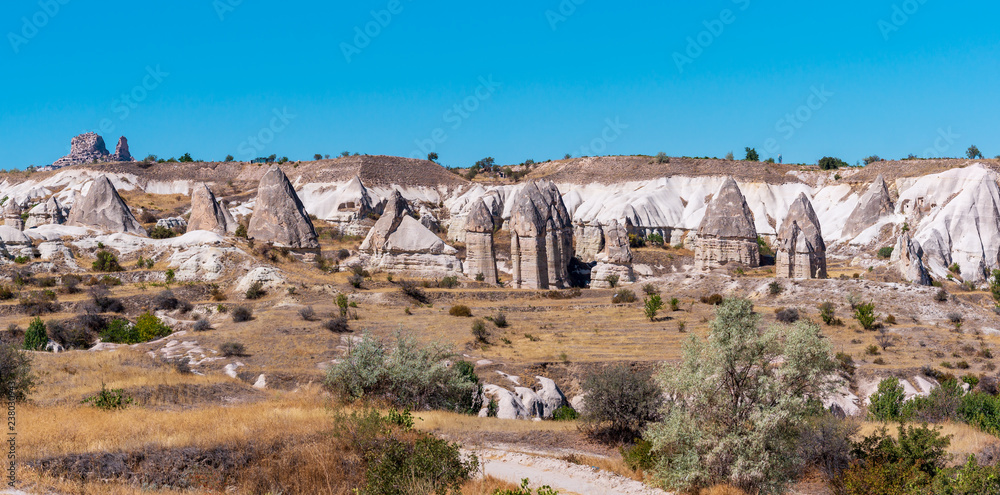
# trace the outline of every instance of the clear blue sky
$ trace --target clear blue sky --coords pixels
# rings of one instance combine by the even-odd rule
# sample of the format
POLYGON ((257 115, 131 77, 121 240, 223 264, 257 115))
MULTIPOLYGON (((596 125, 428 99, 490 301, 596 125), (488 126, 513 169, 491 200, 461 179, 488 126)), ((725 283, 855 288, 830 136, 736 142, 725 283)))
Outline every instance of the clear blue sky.
POLYGON ((943 156, 960 156, 974 143, 989 157, 1000 154, 1000 28, 1000 5, 994 2, 893 1, 779 2, 716 0, 705 2, 514 1, 498 3, 389 0, 347 2, 222 0, 155 2, 42 0, 59 6, 50 16, 36 0, 3 3, 0 92, 0 168, 47 164, 67 153, 71 136, 100 128, 111 149, 120 134, 127 136, 136 157, 154 153, 164 158, 190 152, 197 158, 219 160, 229 153, 241 159, 272 154, 298 159, 344 151, 409 156, 434 147, 444 165, 465 166, 487 155, 504 164, 584 154, 654 154, 723 156, 753 145, 764 158, 782 153, 786 162, 814 162, 830 154, 852 163, 872 153, 894 158, 940 149, 943 156), (371 11, 397 10, 377 26, 371 11), (378 36, 356 40, 357 30, 367 28, 378 36), (808 118, 794 125, 785 118, 790 114, 808 118), (698 36, 706 48, 687 50, 698 36), (895 6, 913 13, 893 17, 895 6), (486 91, 480 80, 500 84, 486 91))

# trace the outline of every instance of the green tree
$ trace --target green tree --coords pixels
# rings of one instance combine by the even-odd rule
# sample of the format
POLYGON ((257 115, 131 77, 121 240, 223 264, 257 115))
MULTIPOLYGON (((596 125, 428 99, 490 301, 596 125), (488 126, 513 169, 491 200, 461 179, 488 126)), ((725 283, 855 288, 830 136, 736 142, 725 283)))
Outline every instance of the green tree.
POLYGON ((429 161, 436 162, 439 158, 439 157, 438 153, 434 152, 430 152, 427 156, 427 160, 429 161))
POLYGON ((49 340, 47 334, 47 328, 44 322, 39 317, 35 317, 30 323, 24 337, 23 347, 27 350, 40 350, 45 347, 49 340))
POLYGON ((192 158, 190 153, 184 153, 178 160, 179 162, 184 163, 189 163, 194 162, 194 159, 192 158))
POLYGON ((316 155, 315 153, 313 157, 315 162, 323 159, 323 155, 318 153, 316 155))
POLYGON ((883 159, 877 155, 872 155, 864 159, 864 163, 866 166, 871 164, 874 163, 883 161, 883 159))
POLYGON ((990 282, 990 290, 995 300, 1000 305, 1000 270, 994 270, 992 274, 992 278, 990 282))
POLYGON ((846 167, 850 166, 847 163, 840 159, 832 157, 825 157, 820 159, 818 163, 820 170, 834 170, 842 167, 846 167))
POLYGON ((495 165, 495 161, 493 157, 487 157, 480 160, 475 163, 474 167, 482 170, 486 172, 490 172, 494 170, 495 165))
POLYGON ((830 376, 835 368, 827 342, 822 338, 818 326, 802 320, 789 329, 760 329, 760 317, 749 300, 729 299, 717 308, 707 341, 693 335, 684 346, 682 363, 666 367, 658 376, 666 396, 674 398, 663 408, 664 420, 647 429, 645 438, 652 442, 659 459, 653 473, 665 486, 681 491, 691 491, 721 483, 729 483, 751 493, 780 491, 797 475, 803 462, 796 448, 800 432, 818 405, 817 400, 831 389, 830 376), (784 358, 781 366, 773 366, 779 357, 784 358))
POLYGON ((970 159, 982 159, 983 155, 976 145, 971 145, 967 151, 967 157, 970 159))
POLYGON ((755 148, 745 147, 746 156, 744 160, 754 162, 760 162, 759 156, 755 148))
POLYGON ((235 159, 233 155, 229 154, 225 157, 224 161, 228 163, 229 162, 233 162, 235 159))
POLYGON ((659 418, 658 408, 663 401, 663 393, 652 376, 652 372, 644 369, 634 369, 629 365, 621 363, 590 374, 583 379, 582 388, 586 396, 583 421, 593 435, 612 442, 630 442, 640 435, 647 424, 659 418))
POLYGON ((0 387, 5 398, 12 393, 15 401, 25 401, 35 385, 34 378, 31 372, 31 358, 29 354, 18 349, 12 345, 0 344, 0 387))
POLYGON ((658 294, 654 294, 644 299, 644 313, 646 317, 650 319, 650 321, 655 321, 658 311, 663 308, 664 304, 660 295, 658 294))
POLYGON ((874 302, 870 302, 857 305, 854 316, 861 326, 866 330, 873 330, 877 318, 875 314, 875 307, 874 302))
POLYGON ((889 421, 894 421, 900 418, 905 397, 904 390, 898 379, 894 377, 890 377, 882 380, 879 384, 877 391, 870 398, 869 414, 873 419, 884 422, 889 421))
POLYGON ((350 152, 348 151, 342 151, 340 155, 342 157, 348 157, 350 156, 350 152))

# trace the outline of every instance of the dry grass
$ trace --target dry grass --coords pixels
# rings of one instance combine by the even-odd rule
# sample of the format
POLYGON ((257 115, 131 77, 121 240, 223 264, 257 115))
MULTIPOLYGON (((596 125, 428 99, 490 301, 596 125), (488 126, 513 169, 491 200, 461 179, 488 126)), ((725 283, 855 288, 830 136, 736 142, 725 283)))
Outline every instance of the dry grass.
POLYGON ((461 495, 491 495, 498 490, 515 490, 519 488, 517 485, 490 476, 486 476, 471 481, 462 486, 461 495))
POLYGON ((111 482, 87 482, 75 481, 50 475, 38 470, 19 465, 18 474, 19 489, 25 490, 31 493, 46 493, 84 495, 139 495, 153 493, 164 495, 180 494, 193 495, 216 493, 203 490, 175 490, 162 488, 156 489, 154 493, 147 487, 137 487, 125 483, 111 482))

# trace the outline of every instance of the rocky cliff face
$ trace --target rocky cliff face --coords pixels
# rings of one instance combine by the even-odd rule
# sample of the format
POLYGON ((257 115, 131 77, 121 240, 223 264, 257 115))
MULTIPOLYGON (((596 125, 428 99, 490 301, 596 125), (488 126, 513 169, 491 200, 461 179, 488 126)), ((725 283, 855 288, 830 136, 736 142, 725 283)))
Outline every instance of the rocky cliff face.
POLYGON ((102 175, 95 180, 87 193, 73 205, 67 222, 71 225, 83 226, 111 232, 128 233, 145 236, 146 232, 136 219, 117 191, 117 190, 106 175, 102 175))
POLYGON ((484 201, 479 199, 466 221, 466 233, 465 240, 467 253, 464 267, 466 275, 474 279, 482 278, 484 282, 495 284, 498 280, 494 242, 494 233, 495 227, 492 214, 484 201))
POLYGON ((307 212, 287 177, 278 166, 274 164, 260 181, 254 213, 248 228, 248 237, 259 242, 272 243, 276 246, 307 250, 319 249, 318 237, 307 212))
POLYGON ((568 267, 573 254, 571 220, 556 186, 550 182, 531 181, 525 184, 514 200, 510 223, 512 237, 511 252, 515 288, 531 288, 538 289, 561 288, 568 286, 569 280, 568 267))
POLYGON ((193 186, 191 215, 187 227, 188 231, 202 230, 215 232, 222 235, 235 232, 237 226, 235 221, 227 209, 220 204, 211 190, 204 183, 193 186))
POLYGON ((819 220, 809 200, 803 192, 793 203, 779 231, 775 273, 777 277, 801 279, 827 278, 826 248, 819 220))
POLYGON ((591 271, 591 288, 608 288, 612 285, 609 281, 609 277, 614 276, 619 284, 631 283, 635 281, 632 264, 633 258, 629 242, 628 233, 624 225, 619 224, 616 219, 603 228, 605 236, 604 248, 596 257, 597 263, 591 271))
POLYGON ((457 250, 445 243, 411 215, 409 205, 399 192, 395 191, 389 200, 382 215, 370 231, 360 247, 367 265, 372 269, 409 276, 427 278, 440 278, 446 276, 455 276, 462 273, 462 263, 456 256, 457 250))
POLYGON ((130 162, 134 161, 134 160, 130 153, 128 143, 126 137, 122 136, 119 140, 117 144, 115 153, 112 155, 111 160, 117 162, 130 162))
POLYGON ((46 201, 35 206, 28 211, 28 218, 25 224, 25 228, 28 229, 42 225, 57 224, 63 224, 66 220, 62 207, 54 195, 46 201))
POLYGON ((72 139, 70 154, 61 158, 51 165, 55 168, 79 164, 112 162, 129 162, 134 161, 129 151, 128 143, 126 137, 121 137, 118 143, 114 155, 108 152, 104 139, 98 134, 91 132, 76 136, 72 139))
POLYGON ((703 221, 699 227, 695 247, 695 263, 697 269, 711 269, 731 262, 753 267, 759 266, 759 247, 757 243, 757 233, 754 223, 754 217, 737 183, 730 177, 725 181, 708 206, 703 221))
POLYGON ((905 280, 922 285, 931 285, 932 280, 923 263, 923 251, 918 243, 915 243, 911 238, 908 233, 904 233, 898 237, 891 257, 890 262, 898 270, 900 274, 905 280))
POLYGON ((887 185, 882 175, 879 175, 870 186, 848 218, 843 230, 844 236, 854 238, 870 227, 874 225, 884 216, 891 214, 894 209, 887 185))

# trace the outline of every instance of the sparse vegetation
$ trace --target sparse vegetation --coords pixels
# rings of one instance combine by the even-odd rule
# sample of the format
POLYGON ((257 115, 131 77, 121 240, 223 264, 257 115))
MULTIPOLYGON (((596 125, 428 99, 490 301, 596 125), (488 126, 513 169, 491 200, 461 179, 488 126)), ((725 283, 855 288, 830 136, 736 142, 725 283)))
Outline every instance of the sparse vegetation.
POLYGON ((858 304, 855 310, 854 317, 864 330, 871 330, 875 328, 877 317, 875 314, 875 307, 874 302, 858 304))
POLYGON ((115 254, 105 250, 101 250, 96 253, 96 259, 92 265, 92 270, 100 272, 116 272, 123 271, 123 269, 119 263, 115 254))
POLYGON ((260 299, 266 296, 266 292, 263 287, 263 283, 260 281, 254 281, 248 288, 245 293, 245 298, 248 300, 255 300, 260 299))
POLYGON ((612 297, 612 304, 628 304, 636 302, 637 298, 634 292, 628 289, 622 288, 618 288, 615 292, 612 297))
POLYGON ((246 355, 246 351, 245 347, 242 343, 229 341, 231 342, 222 343, 219 348, 220 353, 225 357, 241 357, 246 355))
POLYGON ((449 311, 449 315, 459 317, 471 317, 472 315, 471 309, 465 305, 453 305, 449 311))
POLYGON ((888 247, 883 247, 879 249, 877 254, 878 258, 885 259, 889 259, 892 255, 895 247, 890 247, 886 246, 888 247))
POLYGON ((651 321, 655 321, 657 314, 662 308, 664 304, 660 295, 658 294, 654 294, 644 299, 644 315, 651 321))
POLYGON ((233 309, 231 313, 232 320, 237 323, 240 323, 252 320, 253 318, 253 311, 249 306, 245 306, 241 305, 233 309))
POLYGON ((82 403, 89 404, 96 408, 107 411, 123 410, 130 406, 135 400, 122 389, 114 389, 108 390, 102 382, 102 388, 100 392, 95 395, 83 399, 82 403))
POLYGON ((349 325, 348 319, 343 316, 332 318, 323 323, 323 327, 329 331, 336 334, 348 333, 352 331, 349 325))
POLYGON ((590 374, 583 380, 582 387, 586 395, 586 408, 582 418, 589 433, 603 440, 614 442, 628 442, 638 437, 648 423, 656 420, 660 417, 659 408, 662 401, 662 392, 652 377, 652 372, 647 369, 635 369, 625 364, 618 364, 590 374))
POLYGON ((18 402, 25 402, 35 387, 35 377, 32 372, 32 361, 29 354, 18 349, 12 345, 0 342, 0 390, 4 391, 4 398, 8 398, 18 402))

